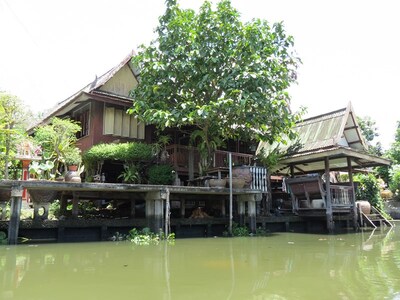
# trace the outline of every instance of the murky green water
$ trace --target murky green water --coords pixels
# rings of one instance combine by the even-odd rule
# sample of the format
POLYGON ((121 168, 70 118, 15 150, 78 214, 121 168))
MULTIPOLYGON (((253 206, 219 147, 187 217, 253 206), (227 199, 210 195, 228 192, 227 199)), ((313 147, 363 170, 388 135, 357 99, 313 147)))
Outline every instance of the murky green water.
POLYGON ((114 242, 71 244, 49 244, 9 246, 0 246, 0 299, 208 299, 400 299, 400 223, 390 232, 375 231, 371 236, 369 232, 333 236, 308 234, 277 233, 268 237, 238 238, 180 239, 173 245, 162 244, 147 246, 135 246, 128 242, 114 242))

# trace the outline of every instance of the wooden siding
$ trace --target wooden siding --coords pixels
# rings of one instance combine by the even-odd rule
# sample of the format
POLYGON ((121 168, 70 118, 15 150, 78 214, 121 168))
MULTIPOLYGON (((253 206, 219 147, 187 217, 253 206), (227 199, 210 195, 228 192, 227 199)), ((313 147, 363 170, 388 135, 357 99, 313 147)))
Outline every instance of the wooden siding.
POLYGON ((137 81, 131 70, 128 65, 125 65, 111 78, 102 86, 100 88, 101 91, 107 92, 113 94, 124 96, 129 96, 129 92, 137 86, 137 81))

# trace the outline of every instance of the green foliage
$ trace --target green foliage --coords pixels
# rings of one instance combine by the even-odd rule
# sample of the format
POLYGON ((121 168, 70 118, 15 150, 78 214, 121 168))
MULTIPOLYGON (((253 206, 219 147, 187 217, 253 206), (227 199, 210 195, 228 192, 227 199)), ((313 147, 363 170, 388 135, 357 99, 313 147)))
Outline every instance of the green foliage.
POLYGON ((54 165, 52 173, 55 174, 60 170, 61 164, 65 166, 65 162, 68 156, 72 154, 75 150, 76 146, 75 144, 77 140, 76 133, 80 131, 81 128, 78 122, 68 119, 62 119, 55 117, 51 119, 49 124, 37 127, 34 134, 34 140, 36 144, 41 145, 42 149, 42 156, 44 161, 53 161, 54 165))
MULTIPOLYGON (((240 226, 238 223, 234 222, 232 224, 232 236, 235 237, 242 237, 249 236, 250 234, 249 229, 245 226, 240 226)), ((223 234, 224 236, 228 236, 228 232, 226 231, 224 231, 223 234)))
POLYGON ((396 200, 400 200, 400 165, 396 165, 392 167, 391 172, 391 180, 389 186, 389 188, 392 192, 396 200))
MULTIPOLYGON (((129 142, 131 143, 109 144, 99 144, 95 145, 88 150, 83 154, 83 161, 90 176, 91 175, 100 174, 103 163, 108 160, 115 161, 121 161, 128 165, 132 165, 138 162, 144 162, 152 160, 154 156, 154 152, 153 145, 149 144, 142 143, 136 142, 129 142)), ((128 172, 125 169, 124 172, 128 172)))
POLYGON ((81 150, 78 148, 72 148, 64 152, 65 157, 64 160, 65 164, 69 166, 74 165, 80 165, 82 162, 81 150))
POLYGON ((397 122, 397 127, 395 135, 395 140, 392 144, 388 152, 388 154, 391 160, 393 160, 394 164, 400 164, 400 121, 397 122))
POLYGON ((354 177, 354 182, 359 182, 358 188, 356 192, 356 200, 366 200, 370 202, 373 206, 379 209, 383 209, 383 204, 380 195, 380 189, 379 184, 377 179, 374 175, 369 173, 370 174, 356 174, 354 177))
POLYGON ((83 159, 85 163, 97 163, 98 161, 113 160, 117 160, 129 162, 140 161, 148 161, 152 159, 153 155, 153 146, 148 144, 135 142, 129 142, 131 143, 109 144, 101 144, 95 145, 83 154, 83 159))
POLYGON ((140 167, 137 165, 133 163, 125 163, 124 166, 124 170, 118 177, 118 179, 123 179, 121 180, 125 183, 140 183, 141 181, 140 171, 140 167))
POLYGON ((33 177, 33 178, 41 180, 54 180, 56 176, 57 175, 53 172, 54 168, 54 162, 52 161, 43 161, 39 162, 35 161, 32 161, 29 167, 29 172, 33 177))
POLYGON ((60 216, 60 201, 58 200, 54 200, 54 201, 50 203, 49 208, 49 217, 51 220, 51 216, 54 216, 57 220, 60 216))
POLYGON ((148 182, 149 184, 162 185, 169 185, 173 183, 175 176, 172 166, 163 164, 164 165, 153 165, 149 168, 148 173, 148 182))
POLYGON ((0 91, 0 179, 20 179, 20 174, 16 171, 19 167, 19 161, 14 158, 17 152, 17 147, 21 142, 22 140, 27 139, 26 129, 28 121, 33 119, 31 113, 26 110, 20 99, 13 95, 0 91), (9 171, 14 170, 14 173, 9 171))
POLYGON ((276 148, 271 151, 267 154, 265 148, 262 148, 258 153, 256 157, 257 161, 262 165, 270 169, 274 168, 277 165, 284 155, 279 149, 277 146, 276 148))
POLYGON ((180 9, 175 1, 168 1, 165 14, 159 18, 160 22, 156 30, 157 38, 149 46, 141 46, 139 53, 131 61, 140 69, 141 83, 130 93, 135 100, 130 112, 136 115, 148 124, 154 124, 161 130, 170 127, 194 126, 203 134, 194 133, 197 138, 192 138, 202 149, 204 169, 209 165, 211 154, 221 141, 231 138, 244 140, 261 139, 271 142, 281 140, 283 136, 293 137, 292 128, 301 115, 290 112, 288 88, 296 79, 296 70, 300 61, 294 54, 292 37, 286 35, 282 23, 270 24, 266 21, 257 19, 247 23, 241 22, 239 13, 231 5, 230 1, 224 0, 217 4, 217 9, 213 10, 210 3, 206 1, 197 14, 192 10, 180 9))
POLYGON ((357 117, 357 121, 360 127, 362 133, 367 142, 370 142, 374 140, 374 138, 379 136, 378 132, 378 128, 376 126, 376 122, 369 117, 368 116, 363 118, 357 117))
POLYGON ((165 240, 169 243, 174 243, 175 239, 175 235, 176 234, 172 233, 167 236, 160 230, 160 231, 161 232, 157 233, 152 232, 149 228, 146 227, 140 230, 139 230, 135 228, 129 231, 129 233, 126 239, 133 243, 137 245, 143 245, 158 244, 161 240, 165 240))
POLYGON ((388 185, 390 184, 391 178, 391 167, 389 166, 379 166, 374 169, 374 172, 378 178, 382 178, 384 182, 388 185))

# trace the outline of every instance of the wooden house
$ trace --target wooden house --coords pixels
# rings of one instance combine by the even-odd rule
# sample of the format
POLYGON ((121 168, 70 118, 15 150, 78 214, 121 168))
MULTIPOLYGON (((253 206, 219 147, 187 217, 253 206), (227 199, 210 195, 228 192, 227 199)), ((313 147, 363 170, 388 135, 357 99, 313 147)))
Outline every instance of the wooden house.
POLYGON ((133 52, 116 66, 90 83, 80 90, 51 109, 41 121, 33 126, 30 130, 37 126, 48 123, 53 117, 68 118, 81 122, 81 130, 78 134, 79 141, 77 145, 83 152, 96 144, 103 143, 135 141, 148 141, 152 133, 146 132, 147 129, 144 123, 139 122, 136 116, 126 114, 126 110, 132 106, 132 100, 129 96, 129 92, 138 84, 138 73, 131 63, 133 52))
MULTIPOLYGON (((31 134, 36 126, 49 123, 53 117, 68 118, 78 121, 81 125, 81 130, 78 135, 77 145, 83 152, 95 145, 101 143, 119 143, 133 141, 149 143, 156 142, 157 139, 154 126, 144 124, 138 120, 137 116, 125 113, 132 106, 134 99, 129 96, 131 90, 138 85, 140 75, 131 62, 134 51, 127 56, 116 66, 68 98, 62 101, 49 111, 43 119, 29 130, 31 134)), ((196 148, 189 146, 189 138, 186 127, 184 133, 173 127, 164 132, 171 137, 171 141, 167 148, 169 161, 174 167, 178 174, 186 179, 193 179, 198 173, 199 154, 196 148)), ((252 161, 255 150, 247 143, 239 141, 228 141, 227 147, 216 151, 213 166, 215 170, 221 171, 227 165, 228 152, 233 152, 233 164, 238 165, 249 165, 252 161)))
POLYGON ((368 154, 368 148, 359 126, 351 102, 347 107, 342 109, 307 119, 298 123, 295 129, 299 138, 285 146, 271 145, 261 142, 257 151, 264 149, 267 153, 277 148, 285 155, 270 172, 287 176, 286 185, 291 195, 292 205, 292 211, 300 216, 312 218, 321 217, 326 217, 328 230, 333 231, 335 216, 351 215, 355 227, 357 219, 357 209, 355 201, 355 192, 352 173, 359 170, 377 166, 390 165, 390 160, 368 154), (343 183, 336 182, 330 177, 333 171, 347 172, 349 180, 343 183))

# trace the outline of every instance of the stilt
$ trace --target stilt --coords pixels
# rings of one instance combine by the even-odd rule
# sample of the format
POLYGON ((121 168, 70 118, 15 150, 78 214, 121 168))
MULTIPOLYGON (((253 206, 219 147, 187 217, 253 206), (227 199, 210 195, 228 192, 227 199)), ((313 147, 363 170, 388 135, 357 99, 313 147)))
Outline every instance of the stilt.
POLYGON ((238 209, 239 220, 239 224, 240 226, 244 226, 245 224, 245 201, 239 201, 239 198, 237 203, 238 209))
POLYGON ((330 187, 330 180, 329 176, 330 172, 329 159, 327 156, 325 159, 325 173, 326 193, 326 215, 327 221, 326 219, 327 224, 327 228, 329 233, 334 233, 334 223, 333 218, 332 201, 330 187))
POLYGON ((8 241, 9 245, 16 245, 17 243, 19 230, 20 216, 21 212, 22 200, 23 190, 21 186, 13 186, 11 192, 11 212, 8 231, 8 241))
POLYGON ((181 218, 185 218, 186 204, 186 203, 185 199, 181 199, 180 204, 180 212, 181 218))
POLYGON ((157 233, 161 230, 163 230, 163 216, 164 218, 163 204, 164 198, 165 196, 163 192, 150 192, 145 195, 146 204, 146 217, 148 226, 153 232, 157 233))
POLYGON ((249 225, 251 233, 255 234, 256 232, 256 201, 248 201, 248 207, 249 225))
POLYGON ((225 200, 223 197, 221 200, 221 215, 222 217, 226 217, 226 213, 225 200))
POLYGON ((239 215, 240 225, 244 226, 245 210, 245 203, 247 202, 248 211, 249 225, 249 226, 251 233, 255 233, 256 231, 256 202, 261 201, 262 197, 262 196, 261 192, 260 194, 249 194, 239 195, 237 196, 239 215))
POLYGON ((135 217, 136 213, 136 201, 131 194, 130 199, 130 217, 133 218, 135 217))
POLYGON ((79 212, 79 194, 75 192, 73 192, 72 207, 72 217, 76 217, 77 219, 79 212))
POLYGON ((66 216, 67 212, 67 208, 68 200, 67 196, 63 193, 62 192, 60 199, 60 216, 66 216))

